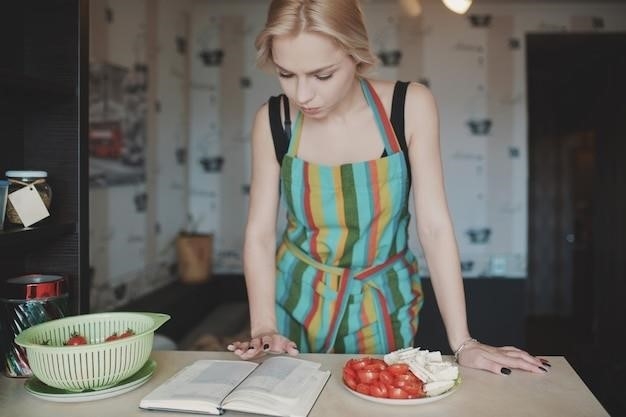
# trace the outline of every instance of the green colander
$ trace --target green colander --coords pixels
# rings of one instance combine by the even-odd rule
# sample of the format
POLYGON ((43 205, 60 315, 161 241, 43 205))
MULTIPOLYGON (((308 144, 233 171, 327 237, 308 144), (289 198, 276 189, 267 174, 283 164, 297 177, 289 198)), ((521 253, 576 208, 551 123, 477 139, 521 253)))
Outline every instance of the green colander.
POLYGON ((50 386, 71 391, 99 390, 111 387, 134 374, 144 365, 152 351, 154 331, 171 318, 168 314, 141 312, 111 312, 79 315, 62 318, 38 324, 24 330, 15 337, 15 343, 25 348, 29 365, 34 375, 42 382, 50 386), (73 346, 64 346, 65 342, 76 333, 86 338, 88 344, 73 346), (104 340, 113 334, 120 334, 129 329, 133 331, 134 335, 108 342, 104 340))

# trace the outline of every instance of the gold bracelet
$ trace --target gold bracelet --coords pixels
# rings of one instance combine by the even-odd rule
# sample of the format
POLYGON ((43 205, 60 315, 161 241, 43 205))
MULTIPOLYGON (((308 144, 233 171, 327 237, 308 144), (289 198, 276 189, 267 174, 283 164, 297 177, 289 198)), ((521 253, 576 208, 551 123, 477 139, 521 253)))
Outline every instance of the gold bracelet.
POLYGON ((474 338, 470 337, 462 342, 460 345, 454 352, 455 361, 458 362, 458 359, 461 352, 466 346, 468 344, 472 342, 480 343, 474 338))

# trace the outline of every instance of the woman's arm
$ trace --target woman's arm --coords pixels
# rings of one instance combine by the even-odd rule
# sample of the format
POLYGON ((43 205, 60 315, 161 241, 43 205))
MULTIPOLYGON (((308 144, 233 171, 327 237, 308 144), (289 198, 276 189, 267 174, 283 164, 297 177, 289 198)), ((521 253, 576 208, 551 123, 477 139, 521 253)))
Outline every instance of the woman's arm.
POLYGON ((270 350, 297 354, 295 346, 292 342, 277 334, 275 307, 275 291, 276 269, 275 259, 276 249, 276 222, 279 198, 279 184, 280 168, 275 155, 268 116, 268 107, 267 103, 258 110, 255 119, 252 134, 252 163, 249 205, 244 244, 243 261, 250 313, 251 331, 251 341, 234 342, 229 348, 243 359, 250 359, 270 350))
POLYGON ((248 215, 245 233, 243 260, 245 277, 250 307, 251 325, 251 332, 253 337, 266 332, 276 331, 275 304, 275 279, 276 221, 279 197, 279 165, 275 157, 268 117, 268 107, 266 103, 257 112, 253 127, 251 144, 252 148, 252 165, 248 215))
POLYGON ((459 255, 445 193, 439 139, 439 123, 438 114, 434 98, 427 88, 418 84, 411 84, 408 89, 405 110, 405 116, 414 195, 414 199, 418 236, 426 257, 434 291, 446 330, 450 346, 454 351, 465 340, 470 337, 467 325, 464 291, 461 276, 459 255))
POLYGON ((439 119, 435 101, 430 91, 424 86, 417 84, 411 84, 408 89, 405 108, 406 131, 411 168, 418 236, 426 258, 436 299, 445 327, 450 346, 455 353, 462 347, 462 355, 459 351, 458 359, 461 364, 498 373, 506 373, 507 368, 518 368, 538 373, 546 372, 542 361, 514 347, 504 347, 498 348, 482 344, 470 338, 467 322, 465 298, 458 249, 445 193, 439 138, 439 119))

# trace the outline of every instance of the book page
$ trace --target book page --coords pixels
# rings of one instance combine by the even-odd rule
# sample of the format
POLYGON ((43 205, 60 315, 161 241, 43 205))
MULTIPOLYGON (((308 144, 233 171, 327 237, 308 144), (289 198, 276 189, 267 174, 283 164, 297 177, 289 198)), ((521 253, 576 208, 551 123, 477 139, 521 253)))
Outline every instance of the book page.
POLYGON ((199 360, 180 371, 142 399, 139 407, 143 408, 198 411, 219 413, 220 402, 255 369, 258 365, 252 362, 216 360, 199 360))
POLYGON ((258 367, 223 401, 223 409, 257 413, 280 416, 306 416, 314 404, 327 381, 330 375, 330 371, 321 371, 319 363, 287 357, 275 357, 267 360, 258 367))
POLYGON ((316 373, 320 367, 319 363, 303 360, 285 356, 278 356, 267 359, 252 372, 246 380, 242 382, 238 389, 242 391, 247 390, 272 394, 285 398, 285 400, 293 400, 297 399, 306 387, 308 381, 312 374, 316 373))

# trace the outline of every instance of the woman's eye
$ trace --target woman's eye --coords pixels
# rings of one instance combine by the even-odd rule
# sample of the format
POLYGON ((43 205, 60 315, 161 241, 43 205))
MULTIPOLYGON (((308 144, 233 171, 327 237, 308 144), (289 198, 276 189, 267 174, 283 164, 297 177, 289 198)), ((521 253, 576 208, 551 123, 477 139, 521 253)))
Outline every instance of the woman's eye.
POLYGON ((289 78, 293 77, 293 74, 286 73, 280 72, 278 73, 279 77, 284 78, 289 78))
POLYGON ((317 75, 316 77, 317 79, 323 81, 328 80, 333 77, 331 76, 334 74, 330 74, 326 75, 317 75))

